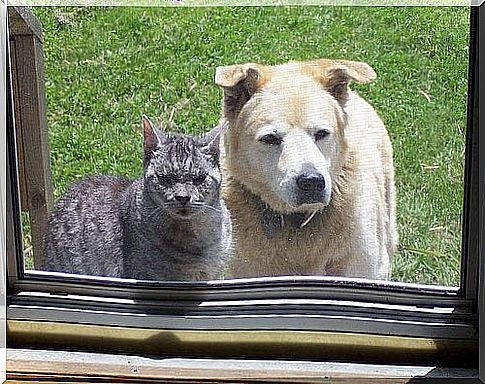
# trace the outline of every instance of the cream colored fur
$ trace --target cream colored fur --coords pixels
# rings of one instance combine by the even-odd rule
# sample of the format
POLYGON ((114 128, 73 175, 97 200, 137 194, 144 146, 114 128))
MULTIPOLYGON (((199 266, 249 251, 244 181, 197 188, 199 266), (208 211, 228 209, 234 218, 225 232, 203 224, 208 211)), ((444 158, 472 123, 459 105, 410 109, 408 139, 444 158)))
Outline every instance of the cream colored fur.
POLYGON ((290 275, 332 275, 381 279, 389 279, 391 257, 395 250, 397 241, 395 217, 395 193, 392 148, 386 128, 373 108, 347 86, 351 80, 365 83, 375 79, 376 73, 365 63, 321 59, 307 62, 295 62, 274 66, 265 66, 252 63, 217 68, 216 83, 224 89, 223 118, 230 123, 224 139, 222 165, 224 181, 223 194, 233 219, 235 255, 229 269, 230 277, 244 277, 290 275), (310 164, 324 176, 326 186, 324 202, 299 205, 295 202, 295 176, 302 172, 303 164, 310 164), (281 216, 283 225, 271 237, 265 233, 262 223, 262 214, 266 206, 281 216), (264 135, 273 133, 283 138, 282 145, 268 145, 258 140, 264 135), (301 228, 286 221, 296 212, 306 215, 308 223, 301 228), (330 133, 324 139, 316 141, 314 134, 323 128, 330 133))

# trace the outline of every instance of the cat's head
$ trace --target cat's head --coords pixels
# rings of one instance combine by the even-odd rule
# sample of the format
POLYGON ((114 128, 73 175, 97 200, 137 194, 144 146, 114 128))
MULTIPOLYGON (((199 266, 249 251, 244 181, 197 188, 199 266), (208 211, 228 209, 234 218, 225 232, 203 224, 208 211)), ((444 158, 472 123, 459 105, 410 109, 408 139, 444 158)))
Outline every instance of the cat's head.
POLYGON ((222 126, 217 126, 207 133, 201 136, 196 136, 166 133, 154 125, 147 117, 143 115, 144 141, 144 175, 145 189, 150 197, 160 209, 173 216, 188 218, 195 214, 207 213, 218 209, 221 179, 219 168, 219 141, 222 130, 222 126))

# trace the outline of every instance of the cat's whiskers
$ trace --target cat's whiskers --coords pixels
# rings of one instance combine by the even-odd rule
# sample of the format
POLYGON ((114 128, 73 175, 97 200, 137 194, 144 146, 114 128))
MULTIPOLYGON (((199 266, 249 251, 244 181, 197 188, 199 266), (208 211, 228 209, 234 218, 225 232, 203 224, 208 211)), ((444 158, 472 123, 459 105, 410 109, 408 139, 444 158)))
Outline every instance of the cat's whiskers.
POLYGON ((194 208, 203 210, 207 209, 217 213, 221 213, 223 211, 222 210, 214 207, 202 202, 193 202, 186 206, 181 206, 179 203, 175 202, 167 202, 165 203, 164 203, 163 207, 158 208, 148 217, 151 217, 154 213, 158 211, 162 208, 169 209, 176 209, 187 208, 189 209, 194 208))
POLYGON ((196 202, 191 204, 193 205, 191 206, 199 207, 203 209, 208 209, 218 213, 222 212, 222 210, 206 204, 201 202, 196 202))
POLYGON ((158 220, 162 214, 164 210, 164 206, 162 206, 157 208, 148 215, 147 219, 151 220, 153 219, 157 219, 153 221, 158 221, 158 220))

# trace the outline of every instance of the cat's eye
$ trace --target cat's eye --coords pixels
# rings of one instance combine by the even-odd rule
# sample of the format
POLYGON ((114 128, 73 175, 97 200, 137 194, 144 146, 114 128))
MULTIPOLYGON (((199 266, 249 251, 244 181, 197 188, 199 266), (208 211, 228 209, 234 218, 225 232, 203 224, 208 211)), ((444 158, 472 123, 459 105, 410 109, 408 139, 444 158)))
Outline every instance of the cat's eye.
POLYGON ((203 184, 207 177, 207 175, 200 175, 198 176, 193 179, 193 183, 197 185, 203 184))
POLYGON ((169 175, 161 175, 159 176, 158 177, 158 181, 161 185, 168 186, 173 184, 174 182, 174 177, 169 175))
POLYGON ((270 145, 279 145, 281 144, 283 140, 279 137, 273 134, 267 134, 258 139, 262 142, 262 143, 270 145))
POLYGON ((314 136, 315 137, 315 141, 318 141, 328 136, 331 133, 327 130, 323 129, 318 131, 317 131, 314 136))

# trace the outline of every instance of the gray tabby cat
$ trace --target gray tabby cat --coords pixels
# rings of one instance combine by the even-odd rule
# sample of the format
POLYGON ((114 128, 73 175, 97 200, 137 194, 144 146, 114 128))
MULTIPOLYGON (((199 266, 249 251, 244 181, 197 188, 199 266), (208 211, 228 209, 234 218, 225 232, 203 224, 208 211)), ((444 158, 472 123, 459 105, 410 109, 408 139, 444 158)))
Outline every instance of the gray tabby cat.
POLYGON ((133 181, 122 177, 94 176, 73 184, 65 196, 58 201, 51 216, 45 240, 45 270, 79 274, 154 280, 194 281, 220 278, 230 253, 231 241, 231 229, 229 213, 220 195, 219 142, 222 127, 218 126, 208 133, 199 137, 179 134, 164 134, 144 116, 144 177, 133 181))

